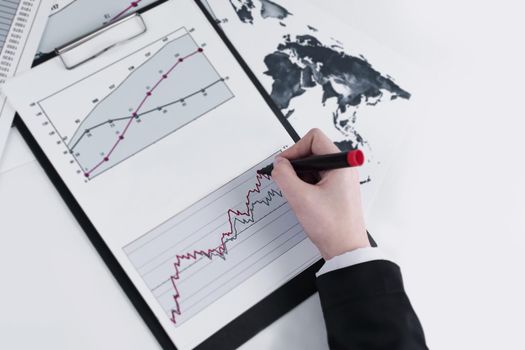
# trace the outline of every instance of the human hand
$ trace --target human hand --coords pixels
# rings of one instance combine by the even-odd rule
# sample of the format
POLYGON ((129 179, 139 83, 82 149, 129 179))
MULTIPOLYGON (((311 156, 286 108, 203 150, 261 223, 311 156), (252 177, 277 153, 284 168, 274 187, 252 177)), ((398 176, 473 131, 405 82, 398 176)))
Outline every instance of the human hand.
POLYGON ((340 151, 328 137, 318 129, 313 129, 304 136, 299 142, 279 155, 274 162, 272 177, 281 190, 305 231, 311 240, 317 247, 325 260, 359 248, 370 246, 365 226, 361 201, 359 176, 356 168, 349 168, 326 171, 319 174, 320 179, 315 185, 305 181, 297 175, 289 160, 307 157, 313 155, 320 155, 339 152, 340 151))

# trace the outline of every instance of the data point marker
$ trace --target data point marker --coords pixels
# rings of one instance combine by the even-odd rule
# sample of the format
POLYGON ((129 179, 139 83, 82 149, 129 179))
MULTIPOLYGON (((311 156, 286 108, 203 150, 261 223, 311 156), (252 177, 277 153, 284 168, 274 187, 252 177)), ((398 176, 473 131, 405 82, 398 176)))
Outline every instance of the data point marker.
POLYGON ((108 162, 109 160, 108 156, 107 158, 106 156, 104 159, 105 162, 108 162))
POLYGON ((90 174, 88 173, 84 173, 84 176, 87 178, 91 177, 90 176, 90 174))
POLYGON ((122 136, 119 136, 119 140, 124 140, 124 136, 120 135, 122 136))
POLYGON ((198 50, 198 52, 203 52, 203 48, 200 47, 198 50))

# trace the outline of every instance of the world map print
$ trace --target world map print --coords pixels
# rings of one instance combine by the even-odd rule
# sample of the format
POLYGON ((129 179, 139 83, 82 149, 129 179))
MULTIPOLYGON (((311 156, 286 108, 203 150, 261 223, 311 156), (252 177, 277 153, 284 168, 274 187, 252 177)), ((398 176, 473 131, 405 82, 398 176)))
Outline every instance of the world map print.
MULTIPOLYGON (((347 54, 341 45, 321 42, 315 35, 317 29, 311 25, 306 25, 304 35, 287 34, 276 45, 276 49, 262 58, 267 69, 264 73, 272 78, 271 97, 286 117, 290 117, 294 112, 293 100, 311 89, 322 89, 322 97, 318 103, 325 105, 329 100, 336 99, 335 108, 327 115, 319 117, 331 119, 335 128, 344 136, 344 140, 335 143, 343 150, 356 149, 365 144, 366 140, 355 127, 360 109, 366 106, 372 107, 384 102, 411 98, 411 94, 399 86, 393 78, 376 70, 364 56, 347 54)), ((286 18, 294 15, 283 6, 269 0, 229 0, 241 22, 250 25, 257 25, 255 19, 259 17, 264 20, 270 18, 278 20, 279 25, 286 27, 286 18), (255 1, 260 3, 257 7, 255 1)))

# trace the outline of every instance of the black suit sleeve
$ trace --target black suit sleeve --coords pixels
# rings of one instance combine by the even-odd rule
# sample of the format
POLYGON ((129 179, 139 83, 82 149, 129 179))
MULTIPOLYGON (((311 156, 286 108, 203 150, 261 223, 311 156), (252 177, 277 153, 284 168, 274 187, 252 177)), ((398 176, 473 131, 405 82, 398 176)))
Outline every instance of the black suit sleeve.
POLYGON ((326 273, 318 277, 317 283, 328 334, 328 340, 331 349, 353 349, 374 350, 378 349, 399 350, 414 350, 427 349, 423 330, 406 294, 404 288, 400 268, 395 264, 388 261, 379 260, 360 264, 326 273))

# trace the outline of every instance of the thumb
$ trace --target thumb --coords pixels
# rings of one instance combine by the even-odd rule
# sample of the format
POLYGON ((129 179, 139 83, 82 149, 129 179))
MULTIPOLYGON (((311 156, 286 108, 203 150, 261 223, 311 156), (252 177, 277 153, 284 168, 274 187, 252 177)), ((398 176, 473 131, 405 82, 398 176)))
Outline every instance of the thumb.
POLYGON ((274 168, 272 172, 272 178, 279 187, 287 200, 292 205, 299 200, 299 198, 311 185, 305 182, 299 178, 289 160, 283 157, 276 157, 274 164, 274 168))

